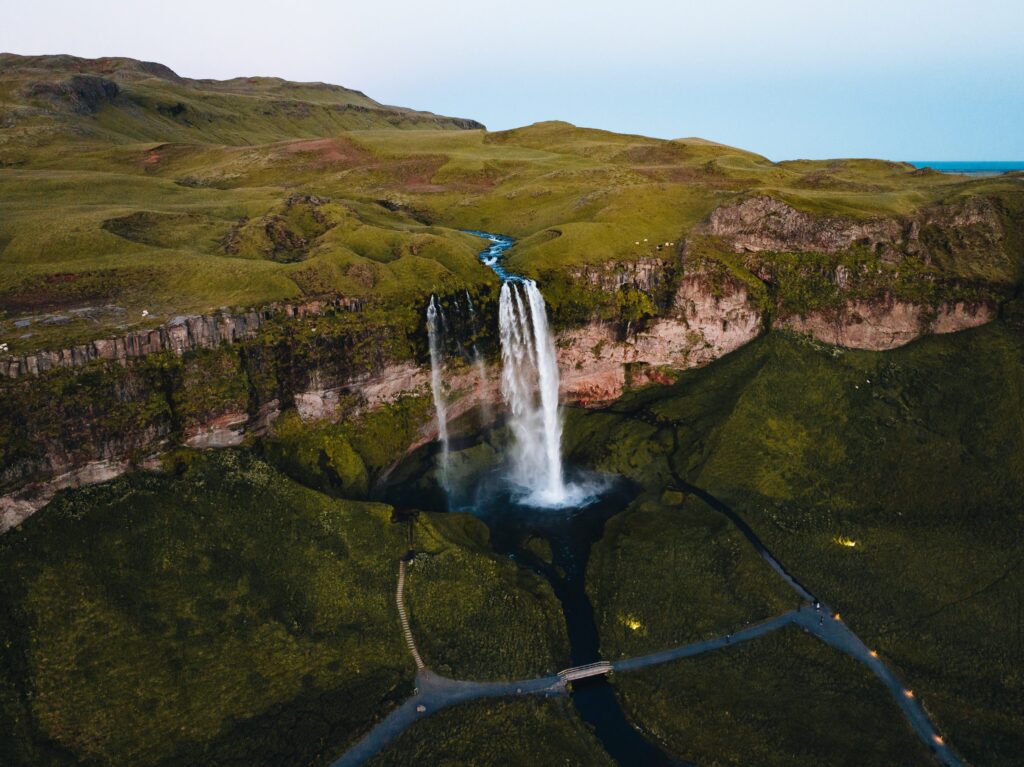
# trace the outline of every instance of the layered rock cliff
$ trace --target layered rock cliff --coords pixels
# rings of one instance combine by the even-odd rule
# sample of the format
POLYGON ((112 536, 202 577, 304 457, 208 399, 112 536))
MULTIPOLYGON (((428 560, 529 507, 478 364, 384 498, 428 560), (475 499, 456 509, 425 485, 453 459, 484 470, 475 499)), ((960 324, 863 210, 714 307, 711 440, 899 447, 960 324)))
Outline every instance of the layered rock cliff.
POLYGON ((237 313, 223 312, 213 315, 195 315, 175 317, 167 323, 148 330, 135 331, 116 338, 102 339, 54 351, 46 351, 0 359, 0 374, 10 377, 39 374, 55 368, 69 368, 80 367, 97 360, 115 361, 124 364, 127 360, 161 352, 178 354, 199 349, 213 349, 224 343, 237 343, 255 336, 264 323, 277 317, 302 317, 319 315, 329 311, 358 311, 366 305, 365 301, 343 297, 289 304, 275 304, 265 308, 237 313))
POLYGON ((853 348, 884 350, 899 347, 926 333, 954 332, 988 322, 997 316, 999 303, 1012 295, 1018 267, 1007 241, 1006 215, 992 199, 972 197, 924 209, 908 216, 877 217, 861 220, 850 217, 813 215, 763 194, 717 208, 693 234, 692 241, 709 241, 723 252, 735 255, 719 258, 763 283, 771 298, 771 326, 806 333, 821 341, 853 348))
POLYGON ((585 405, 602 403, 620 396, 627 386, 662 381, 672 376, 664 369, 682 369, 703 365, 751 341, 764 330, 764 318, 751 300, 745 285, 737 279, 722 279, 713 284, 705 271, 693 271, 685 274, 677 283, 666 311, 662 315, 640 324, 635 330, 620 323, 596 320, 579 327, 564 330, 558 337, 559 362, 562 373, 562 390, 567 399, 585 405))
MULTIPOLYGON (((647 258, 588 266, 543 276, 542 286, 553 311, 564 401, 588 406, 609 402, 632 386, 674 380, 675 371, 709 363, 773 328, 809 334, 821 341, 856 348, 890 350, 925 334, 954 332, 992 320, 1010 287, 1003 278, 1006 229, 995 205, 975 200, 925 211, 908 218, 858 219, 814 216, 771 197, 761 196, 722 205, 675 250, 647 258), (952 267, 980 249, 990 253, 986 275, 978 277, 952 267), (930 265, 939 260, 948 266, 940 276, 930 265)), ((157 328, 58 351, 7 359, 0 366, 5 376, 0 387, 0 531, 15 525, 62 488, 108 479, 134 466, 146 465, 174 445, 220 447, 239 444, 248 436, 266 434, 281 411, 293 408, 304 421, 342 421, 409 398, 426 399, 430 380, 420 306, 386 311, 337 298, 235 313, 179 318, 157 328)), ((483 379, 469 366, 446 381, 451 398, 450 417, 499 398, 498 372, 493 364, 483 379)), ((483 296, 478 306, 481 334, 470 338, 469 318, 454 311, 456 356, 475 344, 491 359, 496 360, 491 298, 483 296)), ((433 420, 421 418, 407 430, 409 448, 433 438, 433 420)))

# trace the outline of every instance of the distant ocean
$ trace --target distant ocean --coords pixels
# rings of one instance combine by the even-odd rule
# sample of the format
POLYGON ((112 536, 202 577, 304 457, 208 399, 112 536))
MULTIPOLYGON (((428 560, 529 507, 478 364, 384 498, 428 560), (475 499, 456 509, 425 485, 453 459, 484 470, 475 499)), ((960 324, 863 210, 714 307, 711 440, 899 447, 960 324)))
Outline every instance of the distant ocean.
POLYGON ((918 168, 929 167, 941 172, 946 173, 978 175, 996 175, 1012 171, 1024 171, 1024 161, 1019 162, 1003 161, 909 161, 918 168))

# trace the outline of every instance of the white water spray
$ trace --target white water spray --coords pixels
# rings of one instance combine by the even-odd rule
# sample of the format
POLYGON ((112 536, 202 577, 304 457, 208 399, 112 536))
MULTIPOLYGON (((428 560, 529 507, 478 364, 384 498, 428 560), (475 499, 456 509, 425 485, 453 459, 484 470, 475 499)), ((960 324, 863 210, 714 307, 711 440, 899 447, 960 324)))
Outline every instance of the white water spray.
POLYGON ((449 441, 447 425, 447 408, 442 387, 442 349, 444 321, 443 312, 436 296, 432 295, 426 312, 431 368, 431 386, 438 427, 438 438, 441 444, 441 485, 447 489, 448 485, 449 441))
POLYGON ((509 407, 509 425, 513 439, 511 452, 512 480, 527 491, 527 502, 543 506, 562 506, 575 502, 575 493, 565 485, 561 456, 562 425, 558 407, 559 375, 553 338, 549 329, 544 299, 533 280, 505 281, 501 289, 499 305, 499 326, 503 365, 502 378, 502 393, 509 407))

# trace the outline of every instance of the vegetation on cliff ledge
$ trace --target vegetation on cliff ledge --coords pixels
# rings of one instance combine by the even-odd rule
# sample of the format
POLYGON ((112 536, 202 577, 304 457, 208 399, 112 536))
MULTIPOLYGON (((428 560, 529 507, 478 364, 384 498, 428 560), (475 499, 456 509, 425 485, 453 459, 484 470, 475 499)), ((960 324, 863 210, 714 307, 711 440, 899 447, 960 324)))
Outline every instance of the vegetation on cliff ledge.
MULTIPOLYGON (((565 429, 572 459, 631 477, 655 494, 674 483, 670 469, 733 506, 801 583, 842 613, 843 620, 886 659, 922 698, 942 731, 973 764, 1011 765, 1023 748, 1020 630, 1011 616, 1019 613, 1024 576, 1018 551, 1024 540, 1024 340, 1018 328, 998 323, 974 330, 924 339, 889 353, 846 351, 776 332, 702 369, 683 373, 676 384, 632 393, 601 412, 573 411, 565 429)), ((694 636, 694 617, 736 614, 755 589, 722 601, 721 590, 698 587, 731 567, 729 549, 692 574, 708 553, 686 555, 675 568, 655 553, 683 550, 721 525, 702 503, 690 498, 679 508, 660 501, 616 519, 593 555, 587 579, 606 650, 663 645, 676 636, 694 636), (621 616, 635 616, 649 626, 650 640, 625 626, 621 616), (664 590, 676 595, 678 609, 664 611, 664 590), (626 552, 632 552, 629 581, 621 576, 626 552), (661 589, 645 591, 630 584, 660 582, 661 589)), ((674 703, 647 705, 625 679, 644 727, 669 732, 686 697, 678 691, 665 694, 674 703)), ((724 745, 740 736, 733 724, 721 719, 713 736, 706 720, 701 731, 724 745)), ((738 574, 726 577, 728 592, 745 582, 738 574)))
MULTIPOLYGON (((493 285, 496 277, 475 260, 483 242, 459 230, 478 229, 509 234, 520 240, 508 259, 513 270, 545 280, 556 298, 558 283, 572 283, 578 267, 659 258, 676 267, 683 243, 715 208, 759 194, 782 200, 799 211, 851 221, 894 220, 903 227, 918 219, 921 242, 935 255, 928 263, 885 272, 882 286, 921 291, 934 281, 956 290, 1002 290, 1020 282, 1024 180, 1010 176, 986 179, 920 173, 908 164, 860 160, 774 163, 749 152, 697 139, 667 141, 548 122, 491 134, 470 123, 383 107, 348 89, 256 78, 218 83, 181 80, 161 66, 126 60, 6 56, 0 64, 0 102, 13 125, 0 149, 0 337, 15 352, 52 348, 145 326, 176 315, 330 294, 364 298, 398 309, 413 296, 493 285), (992 208, 1005 234, 999 237, 974 223, 950 229, 929 213, 977 203, 992 208), (91 86, 118 79, 113 96, 91 86)), ((781 259, 777 268, 798 277, 796 286, 778 284, 783 297, 801 306, 805 276, 813 282, 824 261, 813 256, 794 273, 781 259)), ((648 307, 630 305, 620 314, 643 314, 648 307)))

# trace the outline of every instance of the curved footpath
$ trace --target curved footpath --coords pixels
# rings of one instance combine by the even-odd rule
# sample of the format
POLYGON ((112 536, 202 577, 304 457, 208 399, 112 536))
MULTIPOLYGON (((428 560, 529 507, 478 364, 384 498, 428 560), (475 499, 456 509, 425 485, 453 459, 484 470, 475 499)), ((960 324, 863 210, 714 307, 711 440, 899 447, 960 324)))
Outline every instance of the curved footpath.
POLYGON ((414 723, 441 709, 455 704, 482 698, 521 695, 561 695, 566 693, 565 683, 558 675, 528 680, 505 682, 478 682, 455 680, 440 676, 425 668, 416 673, 416 693, 381 721, 362 739, 353 746, 339 759, 332 763, 331 767, 354 767, 362 764, 376 754, 389 742, 414 723))
MULTIPOLYGON (((541 694, 546 696, 566 694, 566 679, 613 672, 627 672, 698 655, 760 637, 790 625, 797 625, 824 642, 867 666, 886 687, 914 731, 940 762, 948 767, 961 767, 962 762, 938 733, 923 707, 896 675, 834 612, 791 574, 764 544, 744 519, 726 504, 706 491, 686 482, 668 457, 668 469, 678 489, 695 495, 730 521, 764 560, 806 603, 797 609, 747 627, 732 634, 688 644, 647 655, 564 670, 553 676, 509 682, 475 682, 449 679, 435 674, 426 668, 416 648, 406 614, 403 595, 407 561, 414 553, 410 522, 409 550, 400 562, 396 601, 404 638, 416 665, 416 691, 412 697, 386 717, 331 766, 336 767, 353 767, 364 763, 409 726, 440 709, 463 702, 482 698, 541 694)), ((477 231, 469 232, 487 238, 493 244, 480 255, 480 260, 505 281, 521 279, 504 271, 501 263, 504 253, 514 242, 511 238, 477 231)), ((636 411, 624 412, 609 408, 611 412, 661 428, 673 424, 636 411)), ((678 452, 678 429, 673 429, 674 453, 678 452)))
MULTIPOLYGON (((950 767, 959 767, 963 764, 940 736, 922 706, 890 668, 874 653, 830 610, 819 601, 816 607, 800 608, 750 626, 731 634, 688 644, 646 655, 615 661, 610 664, 610 671, 622 673, 649 667, 728 647, 766 635, 790 625, 797 625, 824 642, 867 666, 885 685, 915 732, 941 763, 950 767)), ((417 667, 415 694, 386 717, 330 767, 352 767, 363 764, 412 724, 443 708, 476 699, 522 695, 565 695, 566 677, 571 676, 572 668, 551 676, 508 682, 479 682, 456 680, 440 676, 425 668, 413 643, 404 610, 402 592, 404 584, 405 560, 400 563, 399 586, 396 593, 397 603, 403 606, 400 613, 403 631, 417 667)), ((760 549, 770 558, 770 553, 761 545, 760 549)), ((803 586, 793 586, 801 593, 803 586)))

